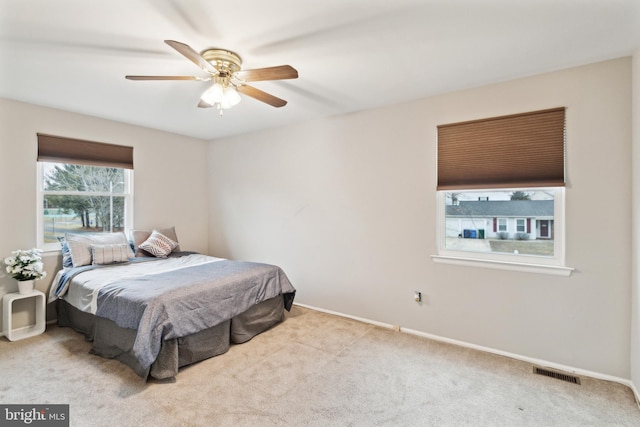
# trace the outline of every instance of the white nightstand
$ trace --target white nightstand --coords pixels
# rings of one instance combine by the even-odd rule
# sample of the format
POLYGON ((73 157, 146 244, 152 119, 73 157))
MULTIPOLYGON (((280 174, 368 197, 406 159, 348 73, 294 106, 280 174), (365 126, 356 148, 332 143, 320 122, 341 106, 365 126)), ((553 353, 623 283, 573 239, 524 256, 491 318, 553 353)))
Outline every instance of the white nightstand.
POLYGON ((3 298, 3 317, 2 321, 3 333, 8 340, 14 341, 38 335, 45 331, 45 325, 46 309, 45 294, 39 291, 35 290, 29 294, 11 293, 5 294, 3 298), (23 328, 13 329, 12 325, 13 309, 13 302, 20 299, 34 298, 35 308, 35 324, 23 328))

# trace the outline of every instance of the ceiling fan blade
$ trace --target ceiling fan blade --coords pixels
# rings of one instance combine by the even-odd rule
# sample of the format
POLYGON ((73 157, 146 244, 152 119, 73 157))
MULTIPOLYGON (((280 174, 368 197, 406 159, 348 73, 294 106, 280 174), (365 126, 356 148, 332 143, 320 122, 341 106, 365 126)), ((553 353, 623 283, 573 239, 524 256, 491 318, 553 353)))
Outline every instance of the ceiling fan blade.
POLYGON ((133 75, 128 75, 124 78, 131 80, 206 80, 201 78, 193 76, 155 76, 133 75))
POLYGON ((289 65, 281 65, 272 67, 249 70, 238 71, 235 76, 244 81, 250 82, 253 81, 276 80, 287 79, 293 79, 298 78, 298 74, 297 70, 289 65))
POLYGON ((214 106, 208 103, 207 103, 201 99, 198 104, 198 108, 210 108, 214 106))
POLYGON ((276 97, 254 87, 246 85, 241 85, 237 87, 238 91, 246 95, 268 104, 272 106, 277 108, 285 106, 287 103, 287 101, 276 97))
POLYGON ((199 53, 194 50, 189 46, 183 43, 172 40, 165 40, 166 45, 167 44, 205 71, 214 75, 216 75, 220 72, 210 63, 203 58, 199 53))

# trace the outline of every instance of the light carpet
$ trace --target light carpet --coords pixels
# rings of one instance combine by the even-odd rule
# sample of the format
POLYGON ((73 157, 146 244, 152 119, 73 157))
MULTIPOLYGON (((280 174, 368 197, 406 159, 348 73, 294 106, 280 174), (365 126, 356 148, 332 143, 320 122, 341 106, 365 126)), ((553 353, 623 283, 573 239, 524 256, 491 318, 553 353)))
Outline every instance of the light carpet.
POLYGON ((244 344, 232 346, 226 354, 183 368, 174 380, 144 382, 122 363, 89 354, 90 344, 71 329, 49 325, 43 335, 12 343, 0 337, 0 403, 43 404, 70 404, 70 426, 456 426, 640 426, 640 412, 631 390, 621 384, 581 377, 581 386, 534 374, 530 364, 508 358, 430 340, 295 306, 284 322, 244 344))

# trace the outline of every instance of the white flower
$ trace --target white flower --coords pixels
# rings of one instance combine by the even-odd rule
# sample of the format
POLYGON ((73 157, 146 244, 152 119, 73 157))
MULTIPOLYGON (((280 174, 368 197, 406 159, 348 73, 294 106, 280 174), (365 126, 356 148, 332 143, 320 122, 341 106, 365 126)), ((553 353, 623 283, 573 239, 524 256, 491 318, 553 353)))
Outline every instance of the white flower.
POLYGON ((44 271, 44 266, 41 260, 41 250, 34 248, 30 250, 18 250, 12 252, 13 256, 4 259, 4 263, 7 265, 6 270, 12 277, 19 281, 40 279, 46 277, 46 272, 44 271))

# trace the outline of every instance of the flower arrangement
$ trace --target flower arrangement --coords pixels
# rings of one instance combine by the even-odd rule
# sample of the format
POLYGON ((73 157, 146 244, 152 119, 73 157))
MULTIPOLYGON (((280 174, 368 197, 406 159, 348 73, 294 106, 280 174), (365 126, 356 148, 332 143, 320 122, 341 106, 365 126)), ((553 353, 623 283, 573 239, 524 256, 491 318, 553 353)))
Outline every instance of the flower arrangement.
POLYGON ((46 272, 42 269, 44 268, 41 256, 41 250, 34 248, 30 250, 21 250, 13 251, 11 256, 4 259, 4 263, 6 264, 6 272, 18 281, 37 280, 46 277, 46 272))

